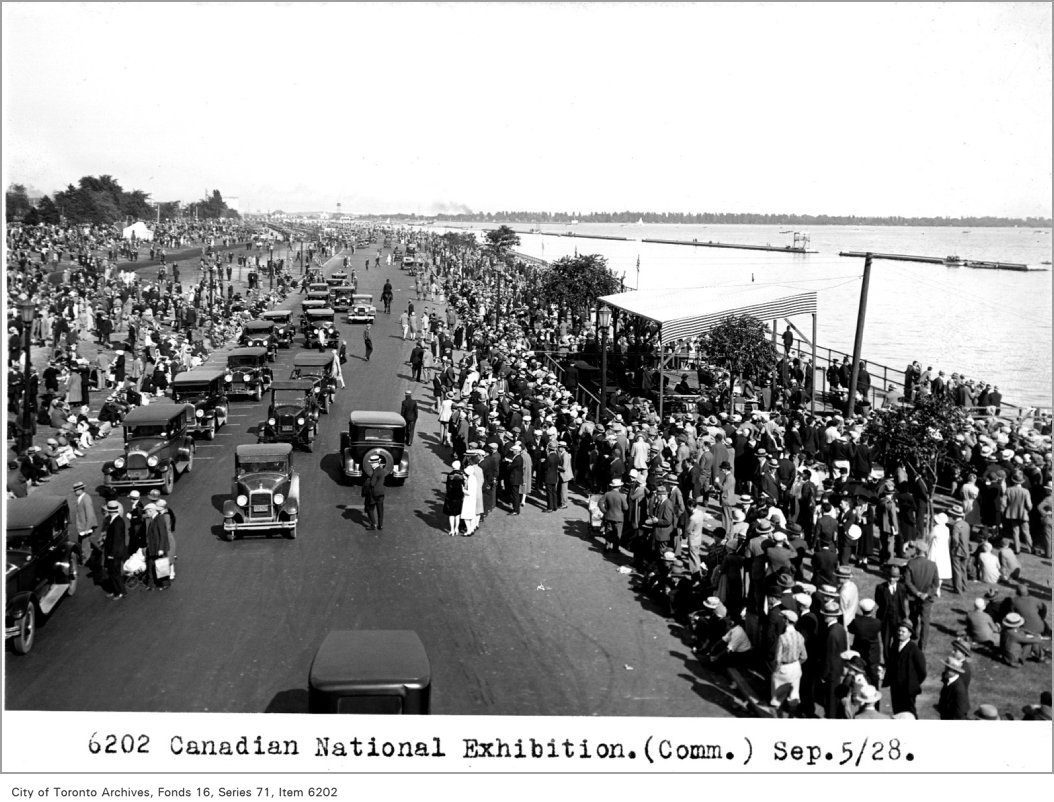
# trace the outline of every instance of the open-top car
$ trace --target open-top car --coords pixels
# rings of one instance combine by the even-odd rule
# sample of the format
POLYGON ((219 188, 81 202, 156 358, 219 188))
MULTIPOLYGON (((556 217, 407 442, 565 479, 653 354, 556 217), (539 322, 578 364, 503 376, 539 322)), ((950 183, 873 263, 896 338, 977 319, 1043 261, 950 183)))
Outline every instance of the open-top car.
POLYGON ((48 616, 62 598, 76 593, 78 581, 78 564, 76 548, 68 533, 69 509, 66 499, 60 496, 34 495, 7 501, 6 515, 6 583, 5 640, 11 640, 13 649, 18 654, 27 654, 31 649, 35 639, 38 616, 48 616))
POLYGON ((351 307, 354 297, 356 289, 354 285, 341 285, 343 286, 334 287, 331 292, 332 299, 332 308, 338 312, 347 312, 351 307))
POLYGON ((278 442, 267 444, 241 444, 235 448, 235 475, 233 479, 231 497, 223 503, 224 537, 231 541, 243 530, 283 530, 288 537, 296 538, 299 507, 300 477, 293 467, 293 446, 289 443, 278 442))
POLYGON ((192 470, 195 447, 193 438, 188 430, 188 421, 194 419, 194 406, 168 403, 155 403, 148 406, 140 406, 129 411, 122 422, 124 437, 124 454, 103 464, 104 484, 110 487, 127 487, 158 486, 165 495, 172 492, 177 474, 192 470))
POLYGON ((349 284, 349 276, 347 272, 342 270, 332 272, 326 280, 327 283, 331 289, 338 286, 349 284))
POLYGON ((322 268, 316 265, 312 265, 307 268, 306 272, 306 276, 308 284, 324 282, 325 281, 322 268))
POLYGON ((304 347, 317 349, 321 351, 340 348, 341 340, 340 332, 336 328, 334 309, 324 307, 324 308, 308 310, 305 314, 307 318, 307 328, 305 332, 304 347))
POLYGON ((229 402, 226 392, 227 382, 227 369, 219 366, 202 366, 197 368, 177 374, 173 379, 171 385, 171 399, 179 404, 192 405, 194 409, 194 422, 188 427, 191 433, 203 435, 207 440, 213 440, 217 432, 227 421, 229 402))
POLYGON ((268 353, 266 349, 261 347, 232 348, 227 357, 226 392, 231 396, 238 395, 251 397, 256 401, 260 400, 269 387, 273 377, 271 369, 267 365, 268 353))
POLYGON ((335 398, 336 390, 335 368, 334 363, 335 358, 331 352, 324 351, 320 353, 302 352, 295 355, 292 369, 290 375, 290 380, 310 380, 316 388, 315 394, 322 412, 327 413, 335 398))
POLYGON ((302 334, 306 334, 308 327, 308 311, 328 308, 327 302, 319 300, 304 300, 301 305, 301 310, 299 322, 299 329, 302 334))
POLYGON ((295 334, 295 329, 292 323, 292 311, 287 309, 273 310, 264 312, 261 316, 262 319, 274 322, 274 329, 273 333, 276 339, 278 346, 287 348, 291 347, 295 334))
POLYGON ((312 301, 321 301, 328 305, 331 299, 330 287, 325 282, 309 285, 305 300, 312 301))
POLYGON ((350 414, 348 431, 341 433, 341 445, 343 472, 346 477, 353 479, 372 474, 374 469, 371 460, 375 454, 381 457, 389 478, 398 483, 403 483, 409 474, 409 447, 406 443, 406 421, 400 414, 384 411, 357 410, 350 414))
POLYGON ((351 304, 347 316, 347 322, 350 323, 360 322, 373 323, 376 315, 376 308, 373 304, 373 294, 357 294, 352 295, 351 304))
POLYGON ((267 319, 245 321, 239 340, 239 345, 246 347, 261 347, 267 350, 267 357, 270 361, 274 361, 277 355, 278 342, 275 333, 275 322, 267 319))
POLYGON ((259 443, 291 443, 310 451, 311 443, 316 439, 318 432, 319 402, 320 390, 317 382, 306 380, 275 380, 270 387, 271 396, 267 420, 258 424, 257 433, 259 443))

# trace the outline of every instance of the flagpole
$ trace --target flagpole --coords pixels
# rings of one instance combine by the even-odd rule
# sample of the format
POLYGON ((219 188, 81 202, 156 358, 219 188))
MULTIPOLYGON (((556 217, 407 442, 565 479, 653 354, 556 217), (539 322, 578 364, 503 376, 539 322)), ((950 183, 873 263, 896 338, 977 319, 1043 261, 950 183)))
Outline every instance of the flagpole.
POLYGON ((640 261, 640 257, 638 253, 636 264, 636 289, 639 290, 639 283, 640 261))

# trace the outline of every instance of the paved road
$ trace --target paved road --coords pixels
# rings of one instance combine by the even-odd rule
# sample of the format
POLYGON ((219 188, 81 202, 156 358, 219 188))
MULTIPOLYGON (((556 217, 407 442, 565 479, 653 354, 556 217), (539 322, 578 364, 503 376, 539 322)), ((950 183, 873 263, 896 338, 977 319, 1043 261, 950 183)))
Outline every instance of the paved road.
MULTIPOLYGON (((234 401, 230 422, 213 443, 199 441, 193 472, 180 478, 169 501, 177 515, 178 577, 166 593, 137 591, 115 603, 89 582, 58 607, 27 657, 6 656, 6 705, 12 709, 149 711, 296 712, 306 710, 306 677, 313 654, 329 629, 414 629, 421 635, 432 661, 434 714, 700 716, 730 715, 730 697, 700 677, 697 665, 665 620, 634 595, 629 582, 589 539, 582 501, 553 516, 535 506, 516 519, 497 511, 474 538, 448 538, 441 508, 445 450, 439 444, 431 408, 421 414, 408 483, 388 491, 384 531, 364 530, 360 488, 339 481, 339 435, 352 408, 397 410, 405 388, 413 386, 420 401, 431 400, 431 390, 411 383, 397 315, 414 292, 408 276, 393 267, 364 271, 362 250, 351 256, 361 290, 378 295, 387 276, 396 288, 392 316, 379 315, 373 331, 373 361, 363 361, 361 326, 341 324, 348 342, 347 384, 330 414, 322 416, 314 453, 295 452, 302 483, 302 516, 297 540, 251 536, 229 544, 220 538, 221 506, 230 491, 234 444, 256 441, 250 430, 261 418, 265 404, 234 401)), ((283 377, 300 345, 280 351, 275 376, 283 377)), ((91 459, 100 463, 120 447, 116 439, 92 450, 91 459)))

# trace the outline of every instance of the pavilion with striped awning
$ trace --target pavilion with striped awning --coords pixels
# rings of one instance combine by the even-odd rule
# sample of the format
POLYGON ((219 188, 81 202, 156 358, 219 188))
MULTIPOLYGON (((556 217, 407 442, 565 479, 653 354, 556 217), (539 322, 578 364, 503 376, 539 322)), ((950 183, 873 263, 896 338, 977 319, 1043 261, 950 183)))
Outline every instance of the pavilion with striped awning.
MULTIPOLYGON (((659 342, 662 347, 698 336, 708 331, 729 316, 750 315, 764 322, 772 321, 774 333, 776 320, 804 314, 812 314, 812 334, 813 362, 815 366, 817 299, 816 291, 800 291, 781 285, 743 285, 631 291, 599 297, 598 303, 653 322, 659 325, 659 342)), ((663 412, 663 382, 659 381, 659 414, 663 412)), ((660 364, 660 375, 667 361, 665 355, 660 364)))

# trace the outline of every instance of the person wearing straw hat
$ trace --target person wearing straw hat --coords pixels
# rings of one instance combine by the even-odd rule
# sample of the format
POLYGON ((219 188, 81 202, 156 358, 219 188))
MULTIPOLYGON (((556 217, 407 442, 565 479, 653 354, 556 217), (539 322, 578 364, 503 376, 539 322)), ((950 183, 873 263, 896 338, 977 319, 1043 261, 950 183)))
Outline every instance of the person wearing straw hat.
POLYGON ((109 599, 117 600, 123 598, 126 594, 122 568, 127 556, 126 524, 122 512, 121 505, 115 500, 110 500, 105 507, 104 530, 102 548, 103 562, 112 591, 108 595, 109 599))
POLYGON ((860 656, 865 666, 865 674, 871 684, 879 684, 883 658, 883 645, 881 631, 881 624, 874 615, 877 606, 873 598, 860 599, 856 616, 847 628, 848 634, 852 636, 852 647, 860 656))
POLYGON ((788 715, 795 718, 801 701, 800 690, 802 667, 807 658, 805 640, 795 626, 798 620, 798 615, 794 610, 780 609, 785 621, 782 631, 779 633, 775 651, 775 667, 771 676, 771 692, 770 705, 776 708, 778 717, 784 717, 784 706, 788 715))
POLYGON ((621 490, 623 483, 622 478, 611 478, 609 490, 600 498, 599 506, 603 515, 603 524, 606 541, 604 547, 605 552, 612 550, 618 552, 621 532, 624 526, 625 515, 629 506, 626 497, 621 490))
POLYGON ((822 687, 821 701, 824 707, 826 718, 831 719, 838 717, 838 704, 837 689, 842 680, 845 666, 842 655, 848 648, 847 632, 841 622, 841 609, 837 599, 827 598, 820 608, 826 630, 823 652, 823 663, 820 676, 822 687))
POLYGON ((949 545, 949 554, 951 562, 951 574, 952 592, 958 595, 964 594, 967 589, 971 545, 970 538, 970 525, 966 522, 964 508, 958 504, 953 504, 949 509, 948 514, 951 521, 949 545))
POLYGON ((951 655, 943 662, 942 685, 936 707, 941 720, 965 720, 969 718, 970 705, 968 687, 963 680, 964 666, 963 660, 951 655))
POLYGON ((892 714, 908 713, 917 719, 916 700, 926 676, 926 662, 924 654, 914 639, 914 627, 910 620, 903 620, 897 625, 896 642, 887 654, 884 685, 890 688, 892 710, 892 714))
POLYGON ((1049 652, 1045 651, 1042 647, 1051 643, 1051 638, 1039 638, 1021 630, 1025 622, 1023 617, 1014 611, 1003 616, 1000 643, 1000 648, 1004 661, 1012 667, 1019 667, 1028 659, 1044 662, 1049 661, 1049 652))
POLYGON ((890 716, 880 712, 876 708, 877 704, 882 700, 881 692, 874 684, 867 684, 860 689, 858 696, 861 706, 857 711, 853 720, 874 720, 878 719, 889 720, 890 716))
POLYGON ((98 527, 98 522, 93 501, 87 493, 85 483, 81 481, 76 481, 73 486, 75 497, 73 515, 75 528, 78 534, 78 550, 80 554, 82 564, 86 564, 91 554, 85 554, 86 542, 90 545, 90 538, 98 527))

